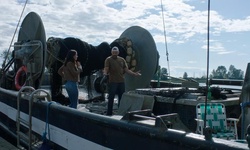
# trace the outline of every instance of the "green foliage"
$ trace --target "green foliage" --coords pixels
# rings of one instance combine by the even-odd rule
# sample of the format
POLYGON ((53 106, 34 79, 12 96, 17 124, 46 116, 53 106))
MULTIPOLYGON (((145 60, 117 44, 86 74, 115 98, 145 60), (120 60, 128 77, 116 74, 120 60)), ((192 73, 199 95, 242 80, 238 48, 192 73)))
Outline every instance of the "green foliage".
POLYGON ((187 72, 184 72, 183 77, 183 79, 187 79, 188 77, 188 76, 187 72))
POLYGON ((168 72, 167 73, 167 68, 163 68, 165 67, 161 68, 159 65, 158 68, 158 69, 156 73, 154 74, 153 79, 154 80, 167 80, 168 72))
MULTIPOLYGON (((217 66, 219 67, 215 70, 214 68, 209 76, 209 78, 220 79, 230 79, 243 80, 244 76, 244 72, 240 69, 236 69, 233 65, 230 65, 228 71, 225 66, 217 66)), ((168 73, 167 68, 161 68, 159 65, 158 69, 153 78, 153 80, 166 81, 168 80, 168 73)), ((199 78, 195 78, 195 80, 202 80, 202 81, 208 77, 204 75, 203 76, 199 78)), ((187 79, 189 78, 187 72, 184 72, 183 77, 183 79, 187 79)))
POLYGON ((238 79, 242 80, 243 79, 243 75, 244 73, 241 69, 237 69, 232 65, 230 65, 228 72, 225 66, 217 66, 219 67, 215 70, 213 70, 210 76, 210 78, 219 79, 238 79))
MULTIPOLYGON (((12 56, 11 57, 11 52, 8 52, 7 48, 6 50, 3 50, 1 54, 0 52, 0 57, 3 58, 4 61, 7 62, 10 60, 11 60, 12 56)), ((3 62, 0 64, 3 65, 3 62)))
POLYGON ((167 80, 168 79, 167 75, 168 77, 168 73, 167 68, 164 68, 164 66, 161 70, 161 75, 160 73, 161 79, 162 80, 167 80))
POLYGON ((225 66, 218 66, 218 68, 217 69, 212 71, 212 74, 213 78, 218 79, 225 79, 227 74, 227 72, 226 74, 227 70, 225 66))
POLYGON ((243 79, 243 76, 244 72, 242 70, 238 69, 237 69, 232 65, 230 65, 228 73, 228 78, 231 79, 243 79))
POLYGON ((11 53, 10 55, 11 52, 8 53, 8 50, 3 50, 3 51, 0 55, 1 58, 6 59, 6 57, 8 61, 9 60, 11 59, 11 53))

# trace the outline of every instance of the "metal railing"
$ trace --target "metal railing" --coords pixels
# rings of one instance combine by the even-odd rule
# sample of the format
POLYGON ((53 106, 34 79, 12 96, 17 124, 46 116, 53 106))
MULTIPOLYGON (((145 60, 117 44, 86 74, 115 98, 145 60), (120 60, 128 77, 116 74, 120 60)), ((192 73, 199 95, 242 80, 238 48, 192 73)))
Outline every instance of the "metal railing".
POLYGON ((39 99, 43 99, 47 101, 51 101, 51 95, 46 90, 40 89, 36 90, 32 87, 30 86, 26 86, 24 87, 23 87, 19 90, 17 98, 17 116, 16 120, 17 130, 17 146, 19 149, 23 149, 25 148, 20 145, 21 140, 26 144, 27 144, 29 148, 27 149, 31 150, 32 148, 32 109, 34 100, 39 99), (21 116, 20 102, 22 98, 28 99, 29 101, 29 107, 28 118, 21 116), (20 130, 21 126, 28 128, 28 135, 23 132, 20 130), (41 92, 45 93, 45 95, 41 95, 41 92))

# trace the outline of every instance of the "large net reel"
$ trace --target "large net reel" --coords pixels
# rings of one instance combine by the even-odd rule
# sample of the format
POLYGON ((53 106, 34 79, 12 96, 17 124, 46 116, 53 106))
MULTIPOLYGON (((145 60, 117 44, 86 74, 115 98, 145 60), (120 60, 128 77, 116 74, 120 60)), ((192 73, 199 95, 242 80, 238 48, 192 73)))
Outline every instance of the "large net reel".
POLYGON ((3 73, 2 82, 1 86, 6 88, 7 84, 11 84, 13 86, 8 86, 8 88, 13 89, 19 90, 22 86, 26 85, 27 86, 31 86, 35 88, 39 88, 41 84, 43 73, 45 68, 46 56, 46 39, 44 27, 41 19, 39 15, 34 12, 30 12, 24 19, 21 25, 18 36, 17 42, 14 43, 14 49, 11 60, 8 63, 3 69, 3 73), (10 69, 12 65, 12 71, 10 69))
MULTIPOLYGON (((125 90, 127 91, 134 90, 137 88, 146 88, 150 86, 150 82, 157 69, 158 65, 159 55, 154 41, 153 38, 149 32, 145 29, 141 27, 137 26, 132 26, 124 31, 120 36, 119 38, 113 41, 110 45, 110 47, 116 46, 118 47, 120 52, 119 56, 123 57, 126 61, 129 69, 132 71, 140 71, 142 75, 143 76, 137 77, 136 77, 126 74, 125 77, 125 90)), ((106 79, 103 80, 102 76, 98 77, 94 80, 94 87, 97 92, 107 92, 107 85, 108 80, 106 79)))
POLYGON ((142 76, 138 77, 134 77, 130 75, 125 74, 125 87, 126 91, 135 90, 133 89, 140 88, 145 88, 150 86, 150 82, 157 69, 159 56, 154 40, 151 34, 145 29, 141 27, 137 26, 132 26, 124 31, 121 35, 120 38, 126 38, 130 39, 127 44, 132 46, 128 46, 127 51, 126 61, 129 62, 129 66, 132 71, 140 71, 142 75, 142 76), (132 42, 130 45, 130 41, 132 42))

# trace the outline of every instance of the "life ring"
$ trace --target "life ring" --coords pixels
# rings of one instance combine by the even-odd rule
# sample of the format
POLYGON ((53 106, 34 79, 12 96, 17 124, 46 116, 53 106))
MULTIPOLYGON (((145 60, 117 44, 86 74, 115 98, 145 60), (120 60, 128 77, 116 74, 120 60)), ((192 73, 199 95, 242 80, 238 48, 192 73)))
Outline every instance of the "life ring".
POLYGON ((27 67, 25 66, 23 66, 19 68, 16 74, 15 79, 15 87, 18 91, 19 90, 23 87, 21 86, 24 86, 26 81, 25 81, 23 85, 21 85, 20 84, 20 78, 23 72, 25 72, 26 75, 27 71, 27 67))

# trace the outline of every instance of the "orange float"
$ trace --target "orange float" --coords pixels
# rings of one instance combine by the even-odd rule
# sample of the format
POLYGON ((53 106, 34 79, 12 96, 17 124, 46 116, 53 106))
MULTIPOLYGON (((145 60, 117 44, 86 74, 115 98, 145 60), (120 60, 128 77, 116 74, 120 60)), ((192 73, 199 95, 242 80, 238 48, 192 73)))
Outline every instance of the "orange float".
POLYGON ((15 87, 18 91, 19 90, 22 88, 23 85, 24 87, 25 83, 22 85, 20 85, 20 77, 24 71, 26 75, 27 71, 27 67, 25 66, 23 66, 19 68, 16 74, 15 79, 15 87))

